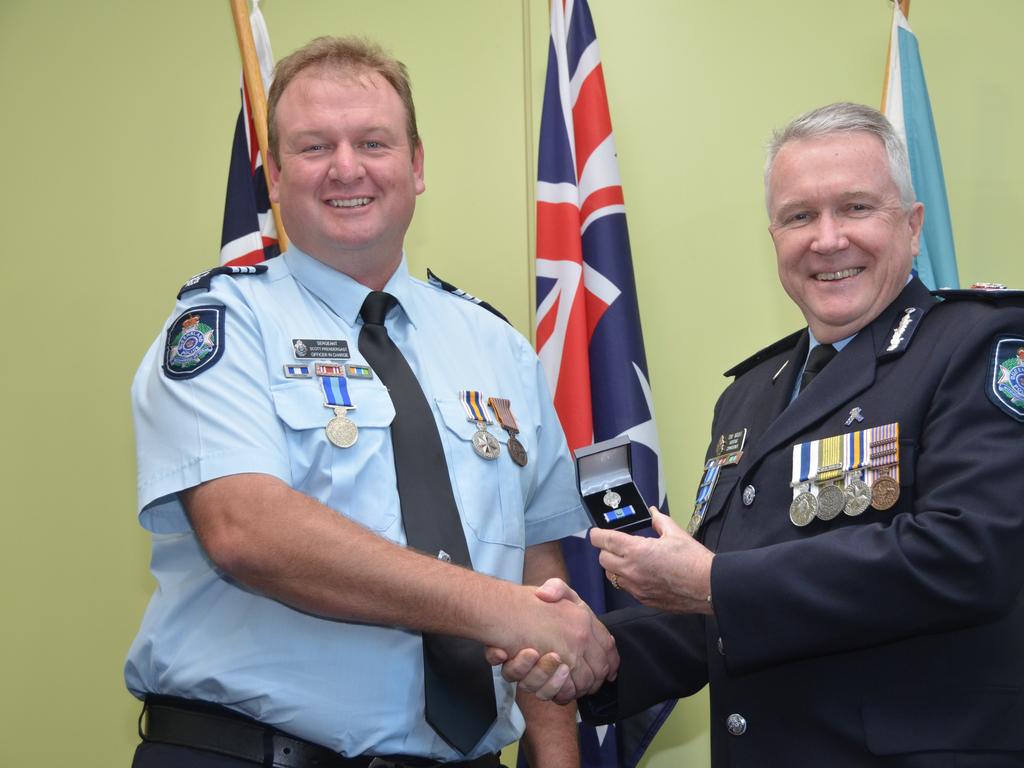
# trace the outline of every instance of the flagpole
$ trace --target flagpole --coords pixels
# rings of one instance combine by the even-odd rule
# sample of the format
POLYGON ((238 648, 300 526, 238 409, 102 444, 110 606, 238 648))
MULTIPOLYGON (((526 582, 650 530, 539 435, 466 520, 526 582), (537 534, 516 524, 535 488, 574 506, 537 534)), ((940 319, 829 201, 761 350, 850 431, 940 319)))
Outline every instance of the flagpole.
MULTIPOLYGON (((245 84, 261 154, 264 160, 263 168, 268 186, 270 186, 267 126, 267 108, 263 82, 249 18, 248 0, 229 0, 241 56, 245 84)), ((278 205, 271 201, 271 206, 277 233, 280 252, 287 250, 288 241, 280 216, 278 205)))
MULTIPOLYGON (((892 40, 890 35, 887 52, 883 83, 883 88, 880 111, 885 113, 887 104, 886 104, 888 89, 888 83, 892 51, 892 40)), ((900 0, 899 3, 901 11, 905 18, 909 18, 909 14, 910 0, 900 0)))

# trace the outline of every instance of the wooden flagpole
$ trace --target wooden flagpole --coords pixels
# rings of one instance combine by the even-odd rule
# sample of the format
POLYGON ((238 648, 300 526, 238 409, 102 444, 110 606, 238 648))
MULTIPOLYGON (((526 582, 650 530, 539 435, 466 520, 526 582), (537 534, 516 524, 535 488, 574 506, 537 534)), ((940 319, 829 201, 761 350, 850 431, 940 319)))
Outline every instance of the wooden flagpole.
MULTIPOLYGON (((262 158, 265 177, 270 188, 266 97, 259 63, 249 19, 248 0, 229 0, 240 51, 245 85, 262 158)), ((278 205, 272 202, 271 207, 277 233, 280 252, 284 252, 288 246, 288 241, 281 219, 278 205)))
MULTIPOLYGON (((887 104, 886 104, 888 88, 888 83, 892 52, 892 39, 890 34, 887 52, 883 84, 883 88, 880 111, 885 112, 887 104)), ((910 0, 899 0, 900 8, 904 16, 909 19, 909 14, 910 0)))

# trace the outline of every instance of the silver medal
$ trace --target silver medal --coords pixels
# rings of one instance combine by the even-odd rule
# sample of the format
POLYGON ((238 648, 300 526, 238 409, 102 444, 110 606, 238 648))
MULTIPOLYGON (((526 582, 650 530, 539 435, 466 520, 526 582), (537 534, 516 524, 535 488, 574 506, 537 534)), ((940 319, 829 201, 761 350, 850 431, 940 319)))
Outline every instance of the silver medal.
POLYGON ((820 488, 817 499, 818 505, 816 515, 819 519, 827 521, 833 519, 839 515, 845 507, 847 499, 846 495, 840 487, 834 484, 829 484, 820 488))
POLYGON ((603 503, 611 509, 617 509, 621 501, 621 495, 610 489, 606 491, 603 497, 603 503))
POLYGON ((796 496, 790 506, 790 519, 793 524, 799 527, 807 526, 816 516, 818 504, 817 500, 813 494, 808 491, 804 491, 796 496))
POLYGON ((472 437, 472 446, 477 455, 487 460, 496 460, 500 453, 500 445, 496 438, 487 431, 483 429, 479 429, 472 437))
POLYGON ((337 407, 333 409, 336 415, 329 421, 325 428, 327 437, 331 443, 340 448, 348 448, 356 443, 358 436, 358 429, 355 423, 347 417, 345 408, 337 407))
POLYGON ((856 477, 848 480, 845 490, 846 500, 846 504, 843 511, 847 516, 857 516, 863 513, 869 507, 871 500, 871 491, 868 485, 862 480, 856 477))

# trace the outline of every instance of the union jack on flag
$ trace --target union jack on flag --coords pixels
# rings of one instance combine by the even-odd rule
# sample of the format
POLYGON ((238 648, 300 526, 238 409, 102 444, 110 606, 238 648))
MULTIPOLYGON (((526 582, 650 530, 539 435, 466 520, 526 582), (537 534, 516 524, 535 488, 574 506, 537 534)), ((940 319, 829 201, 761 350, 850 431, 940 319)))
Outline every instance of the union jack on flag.
MULTIPOLYGON (((272 213, 259 145, 253 123, 251 108, 243 76, 241 87, 242 104, 234 133, 224 212, 220 261, 227 265, 252 265, 279 254, 278 238, 272 213)), ((250 21, 265 89, 269 86, 274 64, 266 24, 259 7, 259 0, 254 0, 250 21)))
MULTIPOLYGON (((570 449, 624 434, 631 438, 634 479, 645 500, 667 511, 667 500, 632 266, 623 195, 597 40, 590 11, 585 0, 552 0, 550 44, 540 133, 537 205, 537 308, 536 345, 570 449)), ((673 706, 668 703, 608 727, 581 726, 581 748, 584 768, 633 768, 673 706)), ((573 586, 597 614, 624 605, 625 593, 609 590, 595 550, 585 538, 571 538, 563 544, 573 586)))

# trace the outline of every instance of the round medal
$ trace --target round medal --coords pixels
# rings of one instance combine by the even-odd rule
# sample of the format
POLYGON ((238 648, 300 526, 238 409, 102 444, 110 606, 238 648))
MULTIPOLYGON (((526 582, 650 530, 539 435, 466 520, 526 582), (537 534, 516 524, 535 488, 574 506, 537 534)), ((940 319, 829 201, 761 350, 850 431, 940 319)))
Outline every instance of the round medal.
POLYGON ((527 466, 528 458, 527 453, 525 448, 520 441, 516 438, 514 434, 509 434, 508 443, 507 443, 510 456, 515 464, 521 467, 527 466))
POLYGON ((805 491, 796 496, 790 506, 790 519, 793 524, 799 527, 803 527, 807 525, 815 518, 818 504, 816 498, 812 493, 805 491))
POLYGON ((893 507, 899 498, 900 491, 898 482, 889 476, 885 476, 876 480, 871 489, 871 504, 876 510, 884 511, 893 507))
POLYGON ((846 503, 843 512, 849 516, 857 516, 863 513, 867 509, 870 504, 871 498, 871 491, 868 485, 862 480, 858 478, 849 479, 845 489, 846 503))
POLYGON ((818 507, 815 515, 820 519, 825 521, 832 520, 842 512, 846 504, 846 495, 841 488, 834 484, 829 484, 820 488, 818 495, 818 507))
POLYGON ((621 495, 610 489, 603 495, 603 503, 611 509, 617 509, 621 501, 621 495))
POLYGON ((356 443, 358 436, 358 427, 345 414, 344 409, 338 407, 335 411, 336 415, 329 421, 325 428, 326 434, 330 442, 336 446, 342 448, 348 448, 356 443))
POLYGON ((477 455, 488 460, 495 460, 500 453, 500 445, 496 438, 487 431, 482 429, 476 432, 473 436, 472 441, 473 448, 477 455))

